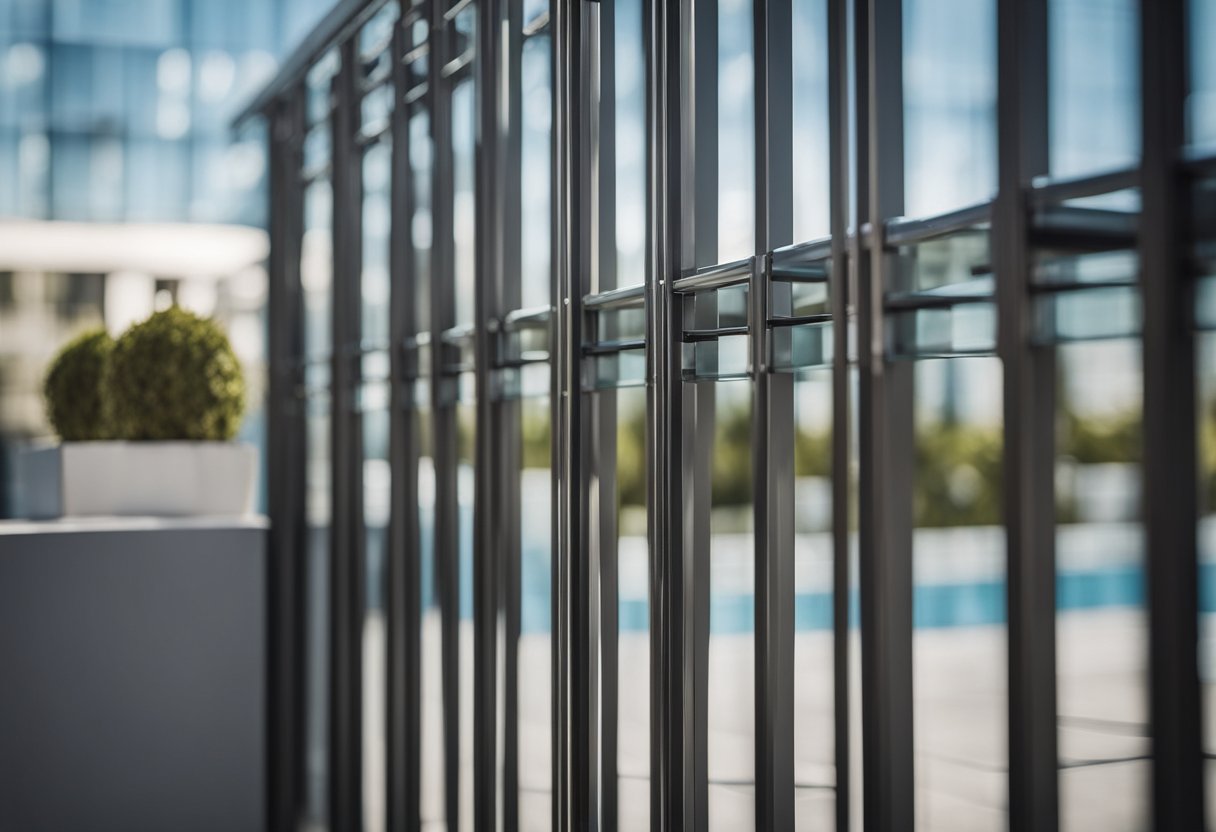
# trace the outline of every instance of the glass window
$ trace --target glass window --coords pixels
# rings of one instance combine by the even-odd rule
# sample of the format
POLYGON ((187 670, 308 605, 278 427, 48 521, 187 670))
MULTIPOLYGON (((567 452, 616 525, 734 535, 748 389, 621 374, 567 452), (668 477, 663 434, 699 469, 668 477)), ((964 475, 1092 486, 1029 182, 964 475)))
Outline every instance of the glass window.
POLYGON ((602 275, 600 290, 642 283, 645 275, 646 207, 646 153, 647 143, 645 105, 645 62, 641 0, 622 0, 614 5, 614 39, 613 68, 615 133, 614 140, 615 166, 611 181, 615 183, 615 275, 602 275))
POLYGON ((1145 594, 1145 542, 1140 509, 1142 392, 1141 351, 1136 339, 1070 343, 1058 349, 1056 594, 1057 686, 1060 767, 1060 818, 1062 830, 1140 830, 1149 826, 1149 756, 1147 666, 1148 621, 1145 594))
POLYGON ((392 150, 388 141, 377 141, 365 151, 363 159, 363 178, 361 314, 361 338, 365 348, 384 348, 389 342, 390 305, 391 163, 392 150))
POLYGON ((1006 558, 1001 509, 1002 443, 1002 368, 996 357, 974 357, 919 361, 915 367, 915 438, 913 564, 913 682, 915 802, 918 830, 1004 830, 1007 826, 1006 558))
POLYGON ((834 829, 836 808, 835 701, 834 553, 832 530, 832 377, 829 368, 806 371, 794 384, 794 714, 794 747, 795 829, 804 832, 834 829))
POLYGON ((792 0, 792 78, 793 164, 793 243, 827 236, 830 232, 829 211, 829 158, 828 147, 830 127, 828 116, 828 28, 826 0, 792 0))
POLYGON ((328 357, 332 342, 332 189, 328 180, 322 179, 314 182, 306 188, 304 196, 304 231, 301 249, 300 274, 303 293, 305 356, 312 362, 328 357))
POLYGON ((519 750, 518 763, 519 793, 519 829, 533 832, 551 829, 553 799, 552 668, 553 661, 551 515, 551 427, 548 364, 535 364, 523 371, 533 378, 524 381, 525 397, 519 401, 521 454, 520 487, 520 635, 517 649, 519 750))
POLYGON ((1200 487, 1198 540, 1200 625, 1199 672, 1202 688, 1207 823, 1209 828, 1216 828, 1216 741, 1216 335, 1209 330, 1198 337, 1197 367, 1199 383, 1197 393, 1199 411, 1197 419, 1200 487))
POLYGON ((933 215, 992 198, 996 190, 996 4, 990 0, 904 0, 904 34, 905 214, 911 216, 933 215))
POLYGON ((475 637, 474 584, 474 540, 476 409, 474 390, 475 379, 471 373, 464 373, 460 379, 460 401, 455 410, 455 426, 457 433, 456 495, 457 499, 457 545, 452 566, 457 577, 458 637, 456 654, 458 658, 458 694, 457 703, 459 719, 458 738, 459 772, 458 793, 460 830, 473 829, 474 796, 474 651, 475 637))
POLYGON ((617 706, 616 719, 617 753, 617 829, 621 832, 642 832, 650 829, 651 797, 650 768, 650 616, 649 599, 650 565, 648 545, 645 474, 645 430, 646 396, 644 387, 631 387, 598 394, 615 397, 615 484, 616 538, 617 706))
POLYGON ((752 386, 744 381, 701 383, 701 389, 713 396, 713 445, 709 559, 708 752, 707 756, 709 830, 735 831, 755 828, 755 565, 752 498, 752 386))
POLYGON ((755 239, 755 156, 753 0, 723 0, 717 7, 718 46, 717 57, 718 114, 718 262, 727 262, 744 258, 754 253, 755 239))
POLYGON ((476 102, 473 80, 460 81, 454 88, 451 97, 453 217, 455 308, 455 324, 473 323, 476 273, 476 181, 475 148, 476 102))
POLYGON ((1190 93, 1187 104, 1188 139, 1192 144, 1205 145, 1216 143, 1216 53, 1208 47, 1216 38, 1216 3, 1211 0, 1190 0, 1188 5, 1190 17, 1189 33, 1190 93))
POLYGON ((1074 176, 1138 164, 1140 149, 1140 109, 1138 4, 1133 0, 1049 0, 1049 105, 1050 173, 1054 176, 1074 176))
POLYGON ((521 308, 550 306, 551 286, 550 260, 551 256, 550 220, 551 212, 551 119, 552 101, 550 75, 551 46, 549 36, 536 36, 524 42, 521 63, 522 84, 521 171, 521 308))

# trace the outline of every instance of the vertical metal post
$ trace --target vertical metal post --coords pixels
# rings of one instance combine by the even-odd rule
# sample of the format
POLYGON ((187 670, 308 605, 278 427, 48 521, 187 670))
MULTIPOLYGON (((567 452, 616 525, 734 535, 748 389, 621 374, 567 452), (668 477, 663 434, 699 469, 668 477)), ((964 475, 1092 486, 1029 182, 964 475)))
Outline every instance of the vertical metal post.
POLYGON ((491 382, 493 351, 491 324, 498 308, 499 271, 502 261, 502 227, 498 202, 499 192, 498 131, 500 31, 497 0, 477 0, 477 53, 475 61, 476 139, 475 166, 476 170, 475 321, 474 351, 476 402, 474 529, 473 554, 474 617, 474 773, 473 777, 475 829, 481 832, 494 830, 497 810, 497 639, 499 588, 499 561, 496 535, 497 457, 501 437, 497 433, 491 382))
POLYGON ((993 267, 997 277, 998 351, 1003 367, 1003 505, 1006 533, 1008 611, 1009 779, 1010 829, 1019 832, 1049 832, 1058 826, 1058 810, 1055 639, 1054 429, 1055 409, 1055 350, 1032 343, 1031 253, 1029 249, 1030 210, 1027 197, 1032 178, 1048 171, 1047 0, 998 0, 998 192, 992 234, 993 267))
POLYGON ((393 62, 394 109, 392 114, 391 209, 390 273, 391 277, 390 358, 390 436, 391 506, 387 571, 387 711, 386 822, 388 830, 416 830, 420 822, 420 753, 421 599, 420 532, 418 520, 417 417, 414 408, 414 356, 405 351, 406 338, 415 334, 414 317, 416 290, 410 229, 415 208, 410 178, 409 110, 402 102, 407 82, 406 67, 401 58, 406 51, 407 33, 403 16, 395 25, 390 52, 393 62))
MULTIPOLYGON (((601 829, 616 831, 618 820, 618 740, 619 728, 618 691, 619 669, 618 611, 617 436, 617 392, 605 391, 591 395, 592 462, 590 470, 594 485, 588 496, 590 503, 591 540, 598 579, 598 619, 596 626, 598 648, 599 732, 598 760, 600 791, 599 800, 601 829)), ((616 9, 614 3, 601 3, 596 6, 595 71, 584 88, 591 97, 594 116, 591 143, 596 175, 585 184, 594 192, 597 255, 590 286, 600 292, 618 287, 616 177, 616 9)), ((598 332, 596 338, 604 338, 608 333, 598 332)))
POLYGON ((432 371, 431 382, 435 480, 435 525, 433 534, 437 591, 439 598, 442 635, 443 754, 446 820, 452 828, 459 828, 460 789, 459 740, 459 593, 457 476, 456 383, 444 370, 451 357, 452 346, 443 344, 438 334, 453 325, 455 316, 454 243, 451 228, 453 214, 451 124, 451 83, 441 75, 443 66, 451 57, 452 27, 445 19, 443 2, 432 0, 430 27, 429 92, 432 104, 431 135, 434 158, 433 201, 433 226, 441 231, 434 235, 431 290, 432 371))
POLYGON ((299 276, 299 258, 303 220, 300 182, 303 109, 299 91, 276 101, 267 115, 268 150, 270 159, 268 212, 270 239, 268 325, 267 486, 269 515, 272 519, 267 554, 267 631, 268 658, 266 725, 267 769, 267 829, 273 832, 293 830, 301 799, 303 715, 301 696, 303 681, 301 653, 303 576, 301 565, 304 473, 299 464, 305 448, 301 410, 297 398, 300 379, 296 364, 302 352, 299 276))
POLYGON ((913 827, 911 528, 913 427, 912 422, 912 364, 886 361, 883 295, 890 263, 882 247, 882 222, 903 212, 902 11, 900 0, 869 0, 858 4, 855 19, 858 95, 865 95, 856 105, 859 171, 857 186, 858 216, 868 219, 868 255, 858 260, 858 333, 860 373, 859 418, 860 486, 859 490, 865 805, 865 827, 868 832, 895 832, 913 827))
POLYGON ((1192 286, 1187 257, 1187 192, 1178 164, 1184 142, 1188 35, 1185 0, 1143 0, 1140 5, 1143 149, 1141 187, 1143 202, 1139 243, 1141 286, 1143 301, 1144 471, 1150 622, 1150 700, 1153 747, 1153 817, 1155 829, 1202 829, 1204 822, 1204 757, 1202 749, 1200 686, 1198 668, 1198 597, 1196 384, 1192 286))
POLYGON ((331 653, 330 674, 330 828, 335 832, 358 829, 360 818, 361 651, 358 626, 362 608, 362 587, 358 540, 359 480, 355 457, 360 448, 357 406, 358 353, 349 348, 358 338, 361 204, 359 153, 353 138, 357 129, 356 41, 351 38, 341 45, 341 67, 332 84, 335 101, 332 148, 334 240, 332 390, 331 400, 333 513, 331 527, 330 574, 331 653))
POLYGON ((562 829, 594 828, 597 804, 595 741, 590 729, 594 717, 592 611, 590 593, 594 576, 589 573, 587 523, 587 485, 588 433, 581 392, 582 302, 594 251, 592 190, 583 186, 589 180, 594 158, 591 151, 594 114, 585 93, 595 70, 594 25, 589 4, 557 4, 553 11, 556 62, 555 93, 559 116, 555 126, 558 256, 554 265, 558 275, 556 368, 560 393, 556 401, 554 470, 557 498, 555 518, 558 528, 558 640, 563 659, 558 751, 564 770, 559 793, 562 829))
MULTIPOLYGON (((519 695, 518 652, 521 629, 521 482, 522 459, 521 404, 500 399, 493 404, 496 454, 496 537, 500 560, 500 600, 501 618, 503 723, 498 734, 502 739, 502 829, 515 830, 519 823, 519 695)), ((497 307, 493 314, 499 316, 521 305, 521 271, 522 223, 520 214, 522 178, 522 47, 523 8, 521 0, 504 0, 492 20, 504 46, 496 64, 502 78, 496 83, 506 101, 501 101, 494 124, 499 146, 494 157, 501 190, 496 204, 498 215, 495 222, 501 229, 502 254, 497 307)))
POLYGON ((680 434, 683 414, 680 373, 680 350, 672 331, 680 326, 678 305, 672 303, 671 282, 678 276, 686 241, 683 223, 682 88, 683 22, 688 20, 685 4, 645 0, 647 119, 649 135, 647 162, 647 291, 646 312, 648 525, 650 554, 651 662, 651 827, 658 832, 682 831, 689 816, 686 799, 685 704, 689 683, 683 672, 684 614, 683 529, 679 514, 683 501, 680 434))
POLYGON ((754 3, 755 123, 755 266, 749 294, 750 361, 755 383, 752 438, 755 581, 756 680, 756 829, 774 830, 794 829, 794 612, 794 442, 794 375, 772 373, 768 367, 769 319, 772 314, 792 315, 789 284, 771 285, 769 250, 793 242, 792 85, 792 11, 790 3, 754 3))
POLYGON ((849 727, 849 604, 851 471, 849 462, 851 414, 849 312, 853 299, 849 297, 847 235, 849 220, 849 56, 848 0, 827 0, 828 86, 829 222, 832 241, 829 290, 833 326, 831 487, 832 491, 833 613, 833 691, 835 740, 834 747, 836 795, 836 832, 849 832, 852 790, 849 727))

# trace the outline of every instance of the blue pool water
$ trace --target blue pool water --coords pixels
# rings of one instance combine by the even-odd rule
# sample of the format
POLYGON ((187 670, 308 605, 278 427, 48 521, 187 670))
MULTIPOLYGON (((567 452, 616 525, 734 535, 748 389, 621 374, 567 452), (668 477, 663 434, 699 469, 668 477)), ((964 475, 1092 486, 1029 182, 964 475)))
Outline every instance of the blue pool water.
MULTIPOLYGON (((965 583, 919 584, 913 588, 913 625, 919 628, 973 627, 1003 623, 1006 619, 1006 587, 1000 580, 965 583)), ((1140 606, 1144 604, 1144 575, 1140 566, 1123 564, 1058 574, 1056 585, 1058 611, 1072 611, 1140 606)), ((521 586, 522 595, 521 628, 525 634, 551 631, 549 551, 546 543, 525 545, 522 553, 521 586)), ((710 602, 711 633, 721 635, 746 633, 754 631, 754 595, 746 594, 715 593, 710 602)), ((795 629, 800 632, 832 629, 832 598, 829 592, 806 592, 795 595, 795 629)), ((472 551, 470 534, 461 534, 460 557, 460 602, 462 619, 472 617, 472 551)), ((618 610, 620 632, 643 632, 648 628, 649 612, 645 598, 622 598, 618 610)), ((1216 563, 1206 562, 1200 565, 1200 599, 1203 613, 1216 613, 1216 563)), ((434 562, 429 558, 431 530, 423 527, 423 608, 433 604, 434 562)), ((850 620, 856 625, 858 614, 858 600, 854 591, 850 598, 850 620)), ((462 522, 462 532, 471 531, 470 524, 462 522)))

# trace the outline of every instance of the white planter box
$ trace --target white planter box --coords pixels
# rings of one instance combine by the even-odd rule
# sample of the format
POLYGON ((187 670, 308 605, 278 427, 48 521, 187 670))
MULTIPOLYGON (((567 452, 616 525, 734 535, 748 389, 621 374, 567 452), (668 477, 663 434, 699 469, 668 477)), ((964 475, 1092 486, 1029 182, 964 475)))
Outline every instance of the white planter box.
POLYGON ((239 516, 253 513, 257 473, 257 452, 252 445, 226 442, 102 442, 72 442, 50 447, 29 449, 19 456, 18 482, 23 483, 25 514, 34 519, 94 516, 190 516, 213 515, 239 516))

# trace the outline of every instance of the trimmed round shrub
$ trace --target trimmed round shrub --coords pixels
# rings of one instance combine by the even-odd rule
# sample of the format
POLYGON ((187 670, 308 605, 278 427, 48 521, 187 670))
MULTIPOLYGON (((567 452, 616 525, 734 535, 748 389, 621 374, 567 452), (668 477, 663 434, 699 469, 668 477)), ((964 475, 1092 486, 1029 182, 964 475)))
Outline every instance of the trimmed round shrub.
POLYGON ((89 441, 111 438, 112 428, 103 387, 108 365, 115 343, 103 327, 84 332, 65 345, 50 364, 44 382, 44 395, 48 419, 61 441, 89 441))
POLYGON ((239 428, 245 404, 245 386, 242 369, 223 330, 212 319, 199 317, 174 305, 129 328, 116 342, 110 362, 107 389, 115 429, 119 438, 137 440, 231 440, 239 428))

